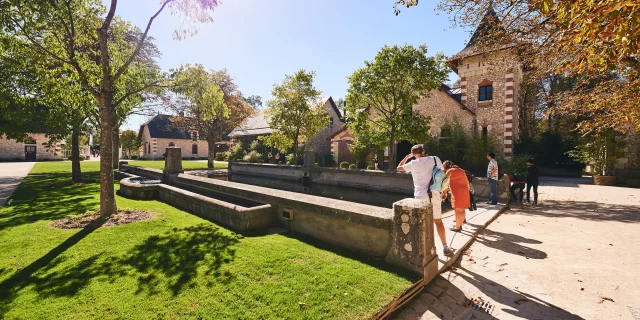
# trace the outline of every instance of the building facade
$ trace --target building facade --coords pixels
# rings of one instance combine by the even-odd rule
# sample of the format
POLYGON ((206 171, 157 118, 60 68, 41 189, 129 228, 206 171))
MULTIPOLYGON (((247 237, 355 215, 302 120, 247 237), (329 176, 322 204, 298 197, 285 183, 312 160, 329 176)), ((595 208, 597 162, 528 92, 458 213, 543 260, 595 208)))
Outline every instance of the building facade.
POLYGON ((35 161, 60 160, 64 157, 61 151, 61 142, 57 141, 52 145, 48 147, 49 138, 40 133, 28 134, 28 138, 22 143, 12 139, 8 139, 5 135, 0 136, 0 161, 35 161))
POLYGON ((176 127, 171 121, 172 116, 159 114, 140 127, 139 134, 142 148, 140 155, 140 159, 162 159, 165 153, 166 147, 173 146, 181 148, 183 159, 207 159, 209 151, 207 141, 200 137, 199 133, 194 130, 186 130, 176 127))

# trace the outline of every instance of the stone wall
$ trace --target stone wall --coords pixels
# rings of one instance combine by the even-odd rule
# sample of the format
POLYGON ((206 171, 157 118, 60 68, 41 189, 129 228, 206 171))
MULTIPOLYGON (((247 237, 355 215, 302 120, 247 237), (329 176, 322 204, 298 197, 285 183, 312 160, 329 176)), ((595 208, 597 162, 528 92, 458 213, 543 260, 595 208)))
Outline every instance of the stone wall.
MULTIPOLYGON (((43 144, 48 143, 49 139, 43 134, 32 134, 28 136, 35 141, 35 144, 28 144, 36 147, 36 161, 45 160, 53 160, 62 159, 62 154, 60 148, 60 142, 58 141, 55 145, 50 148, 47 147, 43 144)), ((0 161, 6 161, 25 160, 25 143, 10 139, 6 139, 6 136, 2 135, 0 138, 0 161)))
POLYGON ((473 125, 474 115, 458 102, 441 89, 432 90, 429 97, 420 99, 417 104, 412 107, 414 111, 423 115, 432 117, 430 124, 430 134, 433 136, 439 136, 442 128, 445 126, 447 119, 452 120, 456 118, 467 131, 471 132, 473 125))
POLYGON ((166 149, 172 141, 176 147, 180 147, 182 151, 182 159, 188 159, 194 158, 197 159, 207 159, 208 155, 208 145, 206 140, 199 139, 196 141, 189 139, 176 139, 156 138, 152 138, 149 133, 148 127, 145 125, 143 129, 141 142, 143 151, 141 154, 141 159, 162 159, 166 149), (198 144, 198 149, 196 154, 192 154, 192 145, 198 144))
POLYGON ((518 99, 513 97, 518 97, 520 93, 520 84, 522 77, 522 68, 513 50, 504 50, 461 59, 458 66, 458 73, 461 78, 462 102, 476 113, 478 129, 487 128, 488 133, 501 147, 495 153, 508 157, 512 156, 514 142, 518 135, 518 99), (478 101, 479 86, 493 85, 492 101, 478 101))
POLYGON ((330 137, 332 136, 344 126, 340 119, 340 115, 336 113, 332 105, 331 99, 328 99, 325 103, 324 107, 329 114, 331 120, 324 129, 317 133, 315 137, 309 141, 305 147, 305 151, 311 151, 318 154, 322 155, 331 153, 331 146, 330 137))

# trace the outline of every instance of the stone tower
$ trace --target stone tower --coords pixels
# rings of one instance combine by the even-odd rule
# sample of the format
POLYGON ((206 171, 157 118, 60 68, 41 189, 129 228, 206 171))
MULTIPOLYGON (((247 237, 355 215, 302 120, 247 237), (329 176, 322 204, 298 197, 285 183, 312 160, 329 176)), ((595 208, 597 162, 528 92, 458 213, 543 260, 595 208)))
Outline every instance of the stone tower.
POLYGON ((490 8, 483 18, 465 48, 454 56, 448 61, 450 66, 461 78, 461 102, 475 112, 476 130, 494 140, 496 144, 496 154, 509 158, 512 156, 514 143, 518 135, 518 100, 523 72, 521 63, 517 53, 517 45, 515 41, 495 41, 494 38, 508 39, 494 10, 490 8))

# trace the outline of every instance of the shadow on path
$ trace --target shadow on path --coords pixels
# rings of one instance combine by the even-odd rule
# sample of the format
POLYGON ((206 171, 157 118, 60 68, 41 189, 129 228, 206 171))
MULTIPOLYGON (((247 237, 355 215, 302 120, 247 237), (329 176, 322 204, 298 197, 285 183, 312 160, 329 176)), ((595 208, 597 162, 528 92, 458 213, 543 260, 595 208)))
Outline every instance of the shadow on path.
POLYGON ((529 259, 543 259, 547 258, 547 253, 543 251, 522 245, 523 244, 542 244, 538 240, 526 238, 516 234, 506 233, 494 231, 486 228, 484 231, 477 235, 476 241, 488 247, 504 251, 505 252, 516 255, 524 256, 529 259))
POLYGON ((548 200, 544 202, 544 207, 534 207, 519 211, 517 214, 555 218, 575 218, 584 220, 603 221, 613 221, 629 223, 636 223, 640 222, 640 202, 637 206, 629 205, 608 204, 591 201, 558 201, 548 200))

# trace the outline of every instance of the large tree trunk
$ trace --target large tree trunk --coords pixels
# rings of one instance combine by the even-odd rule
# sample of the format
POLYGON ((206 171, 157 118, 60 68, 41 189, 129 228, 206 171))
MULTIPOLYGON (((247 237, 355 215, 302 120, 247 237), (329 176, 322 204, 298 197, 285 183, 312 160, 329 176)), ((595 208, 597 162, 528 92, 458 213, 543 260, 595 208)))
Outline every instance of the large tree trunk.
POLYGON ((214 167, 214 162, 216 153, 215 146, 215 141, 216 139, 208 137, 207 141, 208 149, 208 154, 207 167, 211 169, 215 168, 214 167))
POLYGON ((395 171, 396 169, 396 153, 395 132, 395 126, 392 126, 391 129, 390 133, 389 148, 389 161, 388 163, 389 167, 389 171, 395 171))
POLYGON ((119 167, 119 146, 120 148, 119 139, 119 124, 118 126, 117 124, 113 126, 112 131, 113 152, 113 158, 112 156, 113 162, 113 168, 116 169, 119 167))
POLYGON ((72 183, 81 183, 83 182, 80 163, 79 139, 79 131, 77 127, 72 128, 72 153, 71 157, 72 163, 72 183))
POLYGON ((114 188, 113 157, 113 140, 112 135, 113 131, 112 127, 113 123, 112 104, 113 97, 111 92, 104 92, 100 99, 100 126, 101 146, 100 169, 100 213, 101 217, 108 217, 117 213, 117 209, 114 188))

